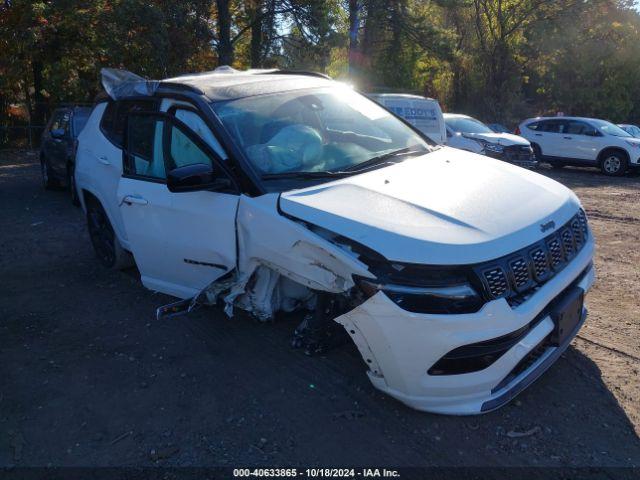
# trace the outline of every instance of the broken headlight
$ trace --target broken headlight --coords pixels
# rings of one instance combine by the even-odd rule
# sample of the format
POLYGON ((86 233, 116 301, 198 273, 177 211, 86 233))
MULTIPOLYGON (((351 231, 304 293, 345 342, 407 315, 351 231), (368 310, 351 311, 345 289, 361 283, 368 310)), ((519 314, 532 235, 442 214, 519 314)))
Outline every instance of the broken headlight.
POLYGON ((453 285, 445 287, 417 287, 388 284, 380 284, 364 279, 358 279, 357 284, 365 294, 371 295, 381 291, 392 301, 405 310, 416 313, 451 314, 472 313, 478 311, 483 304, 481 297, 470 284, 453 285))
POLYGON ((393 264, 383 269, 372 267, 372 273, 376 274, 377 279, 373 280, 357 277, 354 281, 366 296, 371 296, 380 291, 384 293, 389 299, 405 310, 417 313, 444 314, 453 314, 472 313, 478 311, 484 303, 482 297, 469 281, 464 271, 453 269, 425 266, 393 264))

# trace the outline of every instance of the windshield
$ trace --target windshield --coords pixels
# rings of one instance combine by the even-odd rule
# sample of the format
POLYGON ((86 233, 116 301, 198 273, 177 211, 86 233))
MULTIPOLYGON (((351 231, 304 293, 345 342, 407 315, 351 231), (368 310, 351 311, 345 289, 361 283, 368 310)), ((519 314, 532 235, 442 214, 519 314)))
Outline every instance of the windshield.
POLYGON ((445 119, 446 125, 454 131, 461 133, 476 133, 480 134, 489 133, 494 133, 491 129, 481 122, 475 119, 468 117, 449 117, 445 119))
POLYGON ((212 103, 212 107, 259 174, 266 180, 307 173, 307 177, 321 174, 355 172, 372 164, 378 159, 383 160, 395 154, 430 151, 426 141, 402 122, 374 102, 344 86, 331 88, 310 89, 247 97, 228 101, 212 103))
POLYGON ((616 125, 606 121, 600 120, 591 120, 592 123, 602 132, 606 134, 618 137, 632 137, 632 135, 616 125))

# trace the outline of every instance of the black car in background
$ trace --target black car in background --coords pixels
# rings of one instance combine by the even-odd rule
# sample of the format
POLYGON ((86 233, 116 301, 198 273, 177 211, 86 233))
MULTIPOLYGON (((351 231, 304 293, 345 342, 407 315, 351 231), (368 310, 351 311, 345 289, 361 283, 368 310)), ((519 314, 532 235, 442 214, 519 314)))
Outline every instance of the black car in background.
POLYGON ((69 188, 72 201, 75 205, 79 204, 75 188, 74 171, 77 142, 78 136, 86 124, 92 109, 88 107, 73 106, 59 108, 54 111, 41 138, 40 159, 43 184, 47 189, 65 186, 69 188))

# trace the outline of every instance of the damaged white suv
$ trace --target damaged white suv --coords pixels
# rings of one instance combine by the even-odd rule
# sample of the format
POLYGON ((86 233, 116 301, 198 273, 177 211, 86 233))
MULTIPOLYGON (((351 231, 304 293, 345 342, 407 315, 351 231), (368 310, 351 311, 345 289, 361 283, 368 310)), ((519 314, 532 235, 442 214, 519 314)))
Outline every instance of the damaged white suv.
POLYGON ((594 241, 578 199, 570 190, 546 177, 497 160, 446 147, 436 147, 404 121, 349 88, 320 75, 270 71, 238 72, 227 68, 208 73, 151 82, 124 73, 119 81, 105 83, 109 95, 100 96, 79 141, 75 176, 93 245, 101 261, 110 268, 124 266, 131 251, 145 286, 186 300, 160 310, 161 314, 188 309, 198 303, 225 302, 227 314, 239 307, 264 320, 280 311, 309 310, 298 338, 318 348, 331 325, 341 324, 362 354, 372 385, 416 409, 449 414, 483 413, 505 404, 540 375, 562 354, 585 320, 584 295, 594 281, 594 241))

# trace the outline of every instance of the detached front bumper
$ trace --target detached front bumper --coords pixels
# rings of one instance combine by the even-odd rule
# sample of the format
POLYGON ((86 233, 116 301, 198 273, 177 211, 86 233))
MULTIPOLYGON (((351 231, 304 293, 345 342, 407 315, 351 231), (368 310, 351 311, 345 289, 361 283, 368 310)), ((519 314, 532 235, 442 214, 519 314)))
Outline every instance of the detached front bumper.
POLYGON ((546 342, 554 327, 554 322, 546 312, 550 303, 559 297, 569 286, 576 286, 587 292, 594 282, 595 272, 591 263, 594 247, 592 238, 569 265, 541 287, 533 296, 519 306, 512 308, 504 298, 489 302, 477 313, 454 315, 419 314, 405 311, 379 292, 353 310, 337 318, 337 322, 343 325, 356 344, 369 368, 368 375, 374 386, 413 408, 437 413, 462 415, 482 413, 504 405, 540 376, 562 353, 576 334, 586 318, 586 309, 583 309, 580 321, 563 343, 557 346, 550 346, 546 342), (448 353, 460 347, 504 337, 531 326, 508 350, 487 367, 475 372, 450 375, 432 375, 428 373, 431 367, 448 353))

